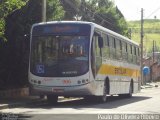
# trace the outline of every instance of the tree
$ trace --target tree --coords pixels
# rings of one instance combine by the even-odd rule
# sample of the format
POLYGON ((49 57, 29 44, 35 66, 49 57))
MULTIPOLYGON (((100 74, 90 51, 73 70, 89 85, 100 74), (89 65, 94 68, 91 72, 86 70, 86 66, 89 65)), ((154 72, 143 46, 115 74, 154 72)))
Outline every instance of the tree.
POLYGON ((47 21, 59 20, 63 19, 65 13, 62 6, 60 4, 59 0, 47 0, 47 21))
POLYGON ((128 27, 124 17, 120 11, 114 4, 115 3, 109 0, 87 0, 86 3, 87 1, 87 6, 90 6, 90 10, 91 8, 93 13, 94 10, 94 22, 114 31, 118 33, 123 35, 128 36, 128 27))
POLYGON ((85 21, 89 21, 94 22, 101 25, 118 33, 123 35, 128 36, 128 27, 124 17, 120 11, 111 0, 60 0, 66 12, 65 13, 65 19, 70 20, 72 20, 74 16, 81 16, 81 20, 85 21))
POLYGON ((79 17, 80 9, 80 0, 60 0, 61 3, 65 11, 64 18, 64 20, 73 20, 74 18, 74 16, 78 15, 79 17))
MULTIPOLYGON (((29 0, 24 6, 19 9, 15 9, 14 11, 9 14, 4 18, 5 22, 5 26, 4 35, 7 40, 8 41, 0 45, 1 45, 0 50, 1 54, 0 61, 0 89, 5 89, 21 87, 26 86, 28 83, 28 72, 29 52, 29 39, 25 39, 27 38, 23 36, 26 34, 30 34, 31 27, 34 23, 38 23, 41 22, 42 14, 41 16, 42 4, 39 0, 29 0)), ((47 14, 47 20, 58 20, 63 19, 64 10, 61 6, 59 1, 57 0, 47 0, 47 11, 49 11, 47 14)))
POLYGON ((1 0, 0 3, 0 37, 4 39, 5 24, 5 18, 14 11, 21 8, 23 6, 24 6, 27 1, 28 0, 1 0))

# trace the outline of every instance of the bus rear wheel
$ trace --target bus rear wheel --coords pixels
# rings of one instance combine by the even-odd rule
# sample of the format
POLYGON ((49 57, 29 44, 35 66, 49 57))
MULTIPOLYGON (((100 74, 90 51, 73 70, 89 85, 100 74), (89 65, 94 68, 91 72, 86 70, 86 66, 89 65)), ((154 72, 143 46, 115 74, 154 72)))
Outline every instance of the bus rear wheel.
POLYGON ((58 101, 58 96, 52 95, 47 95, 47 100, 49 104, 56 104, 58 101))
POLYGON ((133 83, 130 84, 129 92, 130 93, 126 94, 127 99, 128 98, 132 97, 133 89, 133 83))

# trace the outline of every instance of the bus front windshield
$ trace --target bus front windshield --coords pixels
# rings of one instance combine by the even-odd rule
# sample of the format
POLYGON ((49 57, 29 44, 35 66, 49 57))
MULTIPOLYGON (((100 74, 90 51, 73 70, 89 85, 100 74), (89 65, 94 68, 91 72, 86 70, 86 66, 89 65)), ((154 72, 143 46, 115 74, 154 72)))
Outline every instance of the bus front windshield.
POLYGON ((31 51, 30 64, 30 69, 33 74, 36 75, 43 77, 71 77, 85 74, 89 69, 89 64, 88 66, 89 58, 89 36, 73 36, 69 35, 71 36, 33 36, 32 39, 31 51))

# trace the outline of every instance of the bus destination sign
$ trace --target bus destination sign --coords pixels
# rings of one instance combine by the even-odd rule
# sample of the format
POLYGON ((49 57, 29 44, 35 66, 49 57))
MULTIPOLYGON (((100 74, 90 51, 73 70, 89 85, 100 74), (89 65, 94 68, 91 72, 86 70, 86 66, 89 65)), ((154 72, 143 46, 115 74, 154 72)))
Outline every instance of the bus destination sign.
POLYGON ((35 26, 33 29, 33 35, 37 35, 35 36, 40 35, 89 35, 90 33, 91 27, 90 25, 82 24, 47 24, 43 25, 35 26))

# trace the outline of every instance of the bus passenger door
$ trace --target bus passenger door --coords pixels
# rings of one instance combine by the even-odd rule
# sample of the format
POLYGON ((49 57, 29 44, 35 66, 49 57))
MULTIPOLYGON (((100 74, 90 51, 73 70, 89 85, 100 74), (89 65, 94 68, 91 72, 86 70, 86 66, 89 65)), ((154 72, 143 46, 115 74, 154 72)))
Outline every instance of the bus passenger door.
POLYGON ((94 35, 92 45, 92 70, 94 77, 97 75, 100 68, 102 64, 102 53, 103 39, 99 36, 94 35))

